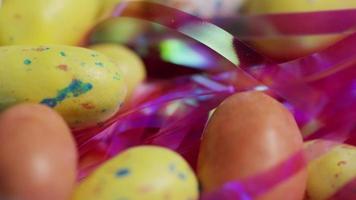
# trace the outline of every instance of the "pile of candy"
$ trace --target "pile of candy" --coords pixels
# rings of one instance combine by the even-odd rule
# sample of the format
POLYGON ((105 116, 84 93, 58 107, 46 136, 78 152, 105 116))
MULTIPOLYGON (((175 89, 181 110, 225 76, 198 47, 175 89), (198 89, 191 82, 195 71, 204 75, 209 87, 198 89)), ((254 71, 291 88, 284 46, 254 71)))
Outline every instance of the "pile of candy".
POLYGON ((143 1, 97 0, 13 0, 0 2, 0 153, 0 199, 13 200, 92 200, 169 200, 209 200, 236 199, 297 200, 356 199, 356 5, 356 1, 320 0, 313 1, 303 0, 210 0, 206 1, 162 0, 143 1))

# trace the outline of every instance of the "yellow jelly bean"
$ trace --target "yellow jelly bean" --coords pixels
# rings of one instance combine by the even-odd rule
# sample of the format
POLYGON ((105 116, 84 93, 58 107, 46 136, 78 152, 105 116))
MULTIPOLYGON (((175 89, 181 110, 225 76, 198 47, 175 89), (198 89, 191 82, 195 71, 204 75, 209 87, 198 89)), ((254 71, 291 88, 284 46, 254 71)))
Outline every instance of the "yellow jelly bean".
MULTIPOLYGON (((330 34, 326 35, 296 36, 289 36, 273 38, 255 38, 248 40, 258 51, 272 58, 280 60, 289 60, 307 55, 323 49, 344 38, 348 34, 330 34)), ((248 0, 244 8, 244 12, 247 14, 264 14, 289 13, 319 11, 349 9, 356 8, 356 0, 342 0, 344 1, 336 0, 248 0)), ((327 20, 325 23, 329 23, 327 20)))
MULTIPOLYGON (((334 147, 327 153, 309 163, 308 169, 307 195, 309 200, 327 200, 340 189, 344 186, 351 181, 355 180, 356 176, 356 147, 349 145, 343 144, 339 144, 334 147)), ((322 140, 310 141, 312 142, 307 143, 307 147, 310 145, 327 145, 333 143, 330 141, 322 140)))
POLYGON ((54 44, 75 45, 80 43, 84 39, 85 35, 95 23, 100 7, 100 0, 8 0, 2 2, 2 6, 0 8, 0 45, 29 44, 33 45, 46 44, 54 44))
POLYGON ((196 200, 198 197, 198 185, 197 180, 192 170, 183 158, 176 153, 165 148, 149 146, 142 146, 127 150, 111 160, 105 163, 79 185, 74 192, 72 200, 110 200, 114 199, 121 200, 164 200, 168 199, 173 200, 196 200))
POLYGON ((119 68, 114 64, 104 55, 95 51, 77 47, 63 46, 57 46, 8 46, 0 47, 0 110, 4 109, 15 104, 26 102, 40 103, 53 108, 60 113, 72 128, 80 128, 94 125, 104 121, 110 117, 118 110, 124 99, 126 94, 126 86, 119 68))
POLYGON ((128 92, 128 96, 129 98, 136 88, 145 80, 146 76, 145 66, 139 56, 138 56, 132 51, 126 47, 114 44, 97 44, 99 45, 94 45, 89 48, 102 53, 109 57, 113 63, 115 63, 122 72, 125 78, 127 84, 128 92))

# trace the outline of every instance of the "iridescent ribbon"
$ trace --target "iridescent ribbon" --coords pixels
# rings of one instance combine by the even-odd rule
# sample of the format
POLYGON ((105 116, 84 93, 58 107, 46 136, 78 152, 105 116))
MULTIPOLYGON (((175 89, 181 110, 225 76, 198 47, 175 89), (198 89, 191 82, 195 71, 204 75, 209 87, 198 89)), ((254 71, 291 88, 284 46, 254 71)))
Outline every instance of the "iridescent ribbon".
MULTIPOLYGON (((92 136, 86 132, 78 133, 77 138, 84 137, 80 141, 80 149, 83 157, 92 150, 94 146, 104 146, 105 159, 114 156, 122 150, 131 146, 143 144, 152 144, 164 146, 175 150, 183 155, 194 166, 201 134, 210 112, 226 97, 236 92, 247 90, 262 90, 273 93, 280 100, 293 112, 303 131, 306 139, 321 138, 326 138, 341 142, 355 136, 356 103, 356 69, 356 33, 352 33, 355 20, 355 10, 278 15, 260 16, 242 19, 243 22, 278 23, 291 23, 287 19, 299 21, 305 17, 311 18, 310 24, 317 24, 321 27, 308 27, 308 23, 302 28, 287 26, 275 33, 280 34, 317 34, 329 32, 337 33, 347 31, 349 36, 335 45, 321 52, 286 63, 277 64, 258 54, 231 34, 211 23, 173 8, 149 2, 125 2, 117 7, 112 17, 125 16, 145 20, 163 25, 192 38, 212 49, 236 66, 236 70, 215 75, 199 75, 183 77, 168 82, 168 87, 157 84, 150 93, 153 97, 134 105, 132 109, 118 115, 104 124, 103 128, 91 131, 92 136), (137 5, 144 6, 147 12, 141 13, 124 12, 137 5), (324 16, 336 21, 330 26, 323 26, 320 22, 324 16), (341 24, 338 19, 347 19, 341 24), (289 17, 283 21, 282 17, 289 17)), ((273 187, 296 173, 306 165, 302 150, 272 169, 245 180, 235 181, 226 184, 218 191, 212 194, 203 194, 202 199, 218 199, 222 197, 229 199, 250 199, 269 191, 273 187)), ((310 159, 316 158, 332 147, 325 147, 319 154, 313 155, 310 159)), ((337 195, 342 196, 350 191, 346 190, 337 195)), ((263 30, 256 29, 255 34, 261 34, 263 30)), ((88 173, 84 170, 82 176, 88 173)))

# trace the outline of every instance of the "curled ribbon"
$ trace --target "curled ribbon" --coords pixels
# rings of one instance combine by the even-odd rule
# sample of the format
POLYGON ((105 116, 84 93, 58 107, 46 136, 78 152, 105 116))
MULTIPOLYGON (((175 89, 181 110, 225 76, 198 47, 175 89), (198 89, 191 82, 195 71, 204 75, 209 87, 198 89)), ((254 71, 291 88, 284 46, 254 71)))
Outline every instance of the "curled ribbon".
MULTIPOLYGON (((104 124, 102 128, 82 131, 76 134, 82 158, 98 151, 104 153, 104 158, 97 163, 88 167, 83 167, 80 176, 84 177, 95 167, 128 147, 143 144, 151 144, 164 146, 173 149, 181 154, 195 167, 196 158, 201 134, 209 116, 209 112, 228 96, 237 92, 249 90, 261 90, 273 94, 292 111, 300 126, 306 140, 310 139, 321 138, 331 139, 337 142, 342 142, 355 138, 356 128, 355 124, 356 114, 356 34, 354 30, 356 22, 356 10, 335 11, 295 14, 271 15, 240 18, 227 24, 218 20, 212 22, 228 26, 245 27, 251 24, 279 24, 280 29, 266 33, 258 26, 252 29, 253 36, 287 34, 294 34, 298 35, 348 32, 348 36, 344 39, 331 47, 320 52, 292 61, 279 64, 261 55, 242 42, 235 36, 221 28, 207 21, 167 6, 148 2, 131 1, 120 3, 111 18, 129 17, 159 24, 185 35, 203 44, 222 56, 235 66, 234 70, 222 72, 218 74, 200 74, 183 77, 161 83, 153 83, 143 86, 147 92, 141 93, 138 99, 144 99, 124 112, 119 114, 104 124), (147 12, 135 13, 126 11, 138 6, 144 6, 147 12), (306 17, 312 20, 300 26, 291 26, 290 21, 299 22, 306 17), (320 22, 326 18, 332 23, 326 26, 320 22), (338 22, 343 18, 343 23, 338 22)), ((210 194, 203 194, 201 199, 252 199, 268 191, 278 184, 296 173, 305 166, 305 152, 301 151, 277 166, 267 171, 245 180, 238 180, 227 183, 218 191, 210 194)), ((334 144, 322 148, 318 153, 306 156, 311 160, 317 158, 335 145, 334 144)), ((340 192, 339 197, 351 195, 348 189, 340 192)), ((242 33, 241 37, 249 36, 242 33)))

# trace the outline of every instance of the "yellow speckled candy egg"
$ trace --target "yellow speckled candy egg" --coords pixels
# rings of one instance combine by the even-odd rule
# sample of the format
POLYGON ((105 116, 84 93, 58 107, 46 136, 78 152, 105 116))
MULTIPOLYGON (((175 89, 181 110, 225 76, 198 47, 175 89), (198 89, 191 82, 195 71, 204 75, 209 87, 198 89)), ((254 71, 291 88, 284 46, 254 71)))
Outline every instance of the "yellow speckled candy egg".
POLYGON ((109 118, 118 110, 124 99, 126 94, 126 86, 123 80, 120 70, 105 56, 95 51, 77 47, 63 46, 8 46, 4 47, 0 47, 0 111, 12 105, 24 102, 40 103, 53 108, 62 115, 72 128, 81 128, 93 125, 109 118))
POLYGON ((44 44, 55 44, 76 45, 80 43, 96 22, 96 19, 101 6, 101 0, 5 0, 0 7, 0 45, 29 44, 33 45, 44 44))
POLYGON ((128 91, 128 98, 132 95, 135 89, 144 81, 146 77, 146 73, 144 64, 140 57, 132 51, 124 46, 113 44, 108 43, 106 44, 99 44, 89 47, 94 50, 102 53, 109 57, 112 61, 112 62, 116 64, 122 72, 126 80, 128 91))
MULTIPOLYGON (((307 194, 309 200, 320 200, 333 199, 332 196, 335 195, 341 188, 341 190, 350 183, 356 179, 356 147, 351 145, 343 144, 335 144, 334 142, 326 140, 316 140, 306 143, 306 147, 312 146, 321 147, 325 146, 326 147, 334 144, 335 146, 328 152, 320 157, 310 162, 308 166, 308 171, 307 194)), ((349 191, 356 191, 356 185, 352 183, 349 187, 349 191)), ((349 199, 355 199, 350 196, 349 199)), ((308 152, 311 154, 314 152, 308 152)))
MULTIPOLYGON (((280 60, 289 60, 308 55, 308 54, 316 52, 326 48, 348 36, 348 33, 331 33, 329 34, 297 36, 292 35, 281 37, 258 37, 249 39, 254 48, 264 54, 272 58, 280 60)), ((251 15, 260 14, 292 13, 321 11, 350 9, 356 9, 356 0, 280 0, 247 0, 244 8, 246 13, 251 15)), ((325 24, 329 24, 330 22, 328 18, 325 18, 325 24)), ((279 30, 275 27, 271 27, 267 30, 279 30)))
POLYGON ((168 199, 173 200, 194 200, 198 198, 198 185, 197 180, 192 170, 183 158, 176 153, 170 150, 164 148, 151 146, 142 146, 129 149, 106 163, 98 169, 78 186, 75 191, 72 200, 114 200, 164 200, 168 199))

